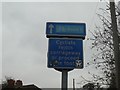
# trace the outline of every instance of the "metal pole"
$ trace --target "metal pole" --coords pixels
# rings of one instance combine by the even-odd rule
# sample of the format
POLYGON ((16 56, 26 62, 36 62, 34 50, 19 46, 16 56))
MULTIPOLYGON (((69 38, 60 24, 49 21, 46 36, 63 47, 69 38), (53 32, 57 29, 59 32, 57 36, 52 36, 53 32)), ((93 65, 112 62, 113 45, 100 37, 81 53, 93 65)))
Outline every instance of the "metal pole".
POLYGON ((67 86, 68 78, 68 70, 62 70, 62 90, 67 90, 67 86))
POLYGON ((73 90, 75 90, 75 79, 73 79, 73 90))
POLYGON ((119 53, 119 40, 118 33, 117 24, 115 10, 115 4, 114 0, 110 0, 110 8, 111 16, 112 24, 113 38, 113 43, 114 47, 113 45, 114 49, 114 54, 115 62, 116 76, 116 86, 117 90, 120 90, 120 66, 119 53))

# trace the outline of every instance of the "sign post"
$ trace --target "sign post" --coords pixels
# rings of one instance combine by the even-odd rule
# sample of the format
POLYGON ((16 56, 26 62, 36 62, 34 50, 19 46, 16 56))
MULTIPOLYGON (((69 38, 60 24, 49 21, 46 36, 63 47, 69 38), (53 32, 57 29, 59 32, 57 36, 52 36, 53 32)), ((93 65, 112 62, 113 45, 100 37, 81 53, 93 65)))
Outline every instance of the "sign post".
POLYGON ((68 70, 62 70, 62 90, 67 90, 68 82, 67 83, 68 79, 68 70))
POLYGON ((68 80, 68 72, 74 69, 82 69, 84 67, 83 64, 83 39, 85 39, 86 33, 86 24, 84 23, 70 23, 54 22, 47 22, 46 27, 46 37, 49 38, 48 55, 48 65, 47 63, 48 68, 53 68, 61 72, 62 72, 62 82, 61 86, 62 90, 67 90, 68 80))

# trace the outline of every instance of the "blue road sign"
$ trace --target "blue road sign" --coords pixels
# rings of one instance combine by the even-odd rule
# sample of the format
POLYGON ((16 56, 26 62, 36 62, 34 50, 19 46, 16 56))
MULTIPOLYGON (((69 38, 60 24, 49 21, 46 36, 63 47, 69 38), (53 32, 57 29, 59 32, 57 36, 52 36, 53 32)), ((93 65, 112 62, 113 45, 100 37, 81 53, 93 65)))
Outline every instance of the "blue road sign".
POLYGON ((72 37, 81 37, 85 38, 86 32, 86 24, 84 23, 67 23, 63 22, 65 23, 57 22, 47 22, 46 29, 46 35, 50 37, 55 36, 53 37, 57 36, 56 37, 60 36, 69 37, 67 36, 72 37))
POLYGON ((79 68, 83 68, 83 41, 79 39, 80 40, 76 39, 51 39, 50 37, 49 41, 48 54, 48 67, 50 68, 65 69, 70 69, 79 68))

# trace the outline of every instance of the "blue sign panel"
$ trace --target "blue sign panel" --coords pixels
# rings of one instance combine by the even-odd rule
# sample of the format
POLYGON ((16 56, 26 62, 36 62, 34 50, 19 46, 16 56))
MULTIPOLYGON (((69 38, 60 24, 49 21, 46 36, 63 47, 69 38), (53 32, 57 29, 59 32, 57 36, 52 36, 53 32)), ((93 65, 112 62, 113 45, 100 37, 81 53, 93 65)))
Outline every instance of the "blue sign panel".
POLYGON ((47 36, 68 36, 81 37, 85 37, 86 33, 86 24, 84 23, 65 23, 51 22, 47 22, 46 28, 46 32, 47 36))
POLYGON ((71 68, 69 69, 79 68, 83 68, 83 42, 82 40, 74 39, 49 39, 48 55, 48 67, 51 68, 66 69, 71 68))

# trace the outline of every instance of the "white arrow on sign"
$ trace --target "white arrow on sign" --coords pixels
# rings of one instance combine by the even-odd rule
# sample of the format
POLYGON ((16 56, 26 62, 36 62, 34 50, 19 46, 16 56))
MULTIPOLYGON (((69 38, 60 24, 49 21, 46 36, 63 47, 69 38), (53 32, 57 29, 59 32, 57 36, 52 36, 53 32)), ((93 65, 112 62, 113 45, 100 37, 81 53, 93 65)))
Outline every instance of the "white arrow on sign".
POLYGON ((49 26, 50 30, 51 35, 54 27, 51 23, 49 26))

